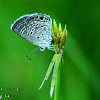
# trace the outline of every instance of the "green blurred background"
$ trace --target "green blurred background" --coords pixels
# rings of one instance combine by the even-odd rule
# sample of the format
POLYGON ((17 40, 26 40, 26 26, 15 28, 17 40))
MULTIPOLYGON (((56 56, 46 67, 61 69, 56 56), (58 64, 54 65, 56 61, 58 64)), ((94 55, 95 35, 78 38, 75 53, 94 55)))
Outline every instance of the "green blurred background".
MULTIPOLYGON (((38 90, 39 87, 45 75, 51 60, 54 54, 54 52, 47 49, 43 52, 37 51, 34 55, 31 62, 30 63, 28 62, 29 58, 25 60, 25 58, 36 46, 19 37, 12 31, 10 29, 11 24, 19 17, 26 14, 39 13, 44 13, 51 16, 51 18, 56 20, 57 24, 61 22, 63 29, 65 24, 67 25, 68 33, 67 39, 65 45, 63 58, 64 60, 64 65, 62 62, 61 66, 60 83, 59 96, 59 100, 100 100, 100 0, 54 0, 17 0, 0 0, 0 86, 3 90, 0 91, 0 95, 15 95, 14 100, 51 100, 55 99, 53 94, 53 98, 50 98, 50 87, 52 74, 45 83, 41 90, 38 90), (21 91, 17 91, 13 90, 8 92, 7 88, 17 88, 21 89, 21 91)), ((9 98, 12 99, 12 97, 9 98)))

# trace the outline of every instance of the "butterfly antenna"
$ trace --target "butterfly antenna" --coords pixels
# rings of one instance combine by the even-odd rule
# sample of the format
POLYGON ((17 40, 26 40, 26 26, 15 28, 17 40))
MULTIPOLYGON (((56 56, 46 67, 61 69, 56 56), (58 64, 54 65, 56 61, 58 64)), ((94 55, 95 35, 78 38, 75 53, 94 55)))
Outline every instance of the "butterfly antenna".
POLYGON ((34 50, 32 50, 28 56, 26 56, 27 59, 30 55, 34 50))
POLYGON ((39 48, 40 47, 37 47, 32 51, 33 53, 31 57, 29 60, 29 63, 31 61, 32 57, 39 48), (35 52, 33 52, 33 51, 34 51, 35 52))
POLYGON ((25 57, 28 58, 32 52, 38 48, 37 46, 35 49, 30 52, 28 56, 25 57))

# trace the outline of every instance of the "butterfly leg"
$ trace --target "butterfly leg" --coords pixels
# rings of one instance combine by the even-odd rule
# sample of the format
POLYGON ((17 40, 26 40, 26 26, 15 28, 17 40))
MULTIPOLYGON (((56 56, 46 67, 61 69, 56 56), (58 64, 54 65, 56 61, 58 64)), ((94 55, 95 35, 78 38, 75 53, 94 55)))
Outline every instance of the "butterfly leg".
POLYGON ((50 50, 54 51, 54 49, 53 45, 51 45, 47 48, 50 50))

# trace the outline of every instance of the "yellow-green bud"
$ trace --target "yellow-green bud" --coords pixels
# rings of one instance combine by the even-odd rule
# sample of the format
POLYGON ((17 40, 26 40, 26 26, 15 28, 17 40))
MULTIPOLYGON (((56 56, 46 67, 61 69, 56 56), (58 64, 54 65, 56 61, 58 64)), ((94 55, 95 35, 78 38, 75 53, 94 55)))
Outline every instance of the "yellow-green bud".
POLYGON ((57 53, 62 53, 63 46, 66 40, 67 35, 68 31, 67 33, 66 24, 64 30, 62 31, 61 23, 60 23, 58 28, 55 20, 53 20, 52 34, 52 42, 55 52, 55 53, 59 54, 57 53))

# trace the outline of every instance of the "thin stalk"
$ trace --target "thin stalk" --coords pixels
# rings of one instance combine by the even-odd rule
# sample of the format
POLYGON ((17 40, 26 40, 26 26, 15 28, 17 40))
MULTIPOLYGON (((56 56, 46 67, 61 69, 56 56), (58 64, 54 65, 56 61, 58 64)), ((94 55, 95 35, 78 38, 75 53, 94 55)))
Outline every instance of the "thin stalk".
POLYGON ((58 100, 59 96, 59 92, 60 80, 60 71, 61 63, 60 61, 58 68, 56 79, 55 90, 54 96, 54 100, 58 100))

